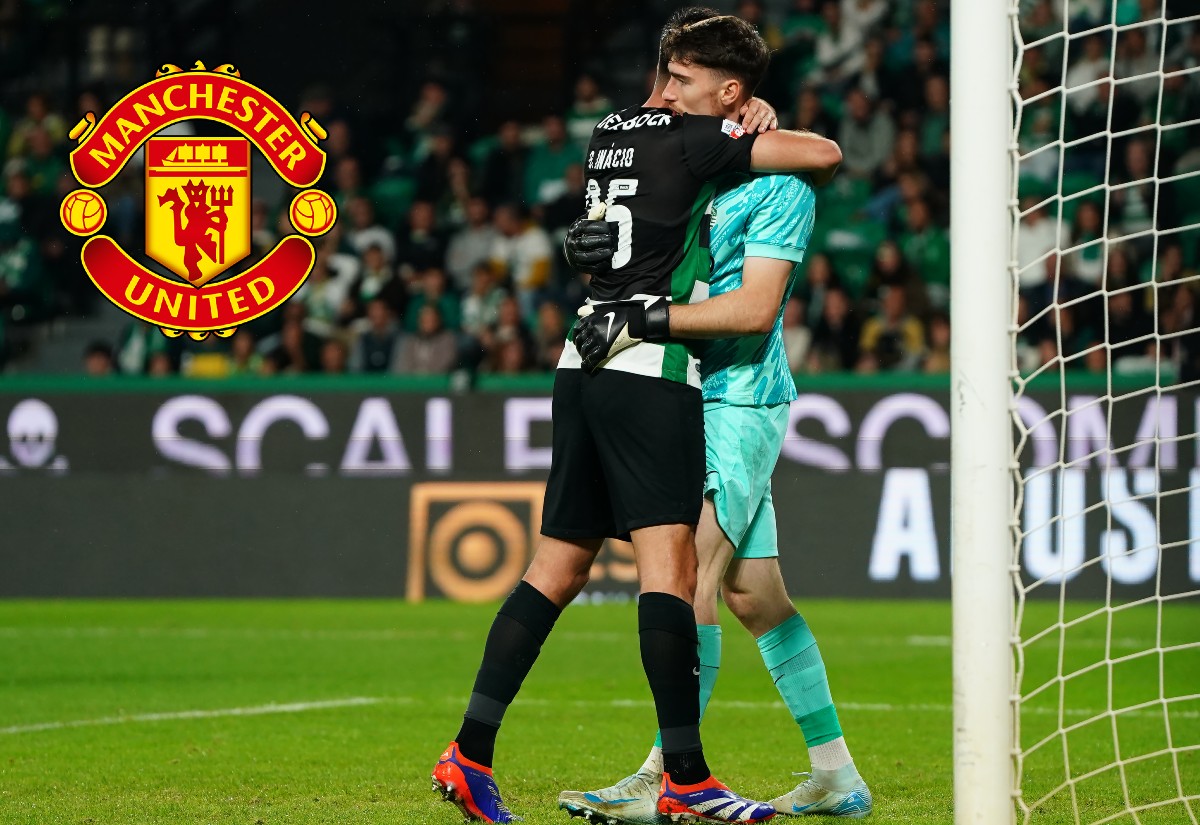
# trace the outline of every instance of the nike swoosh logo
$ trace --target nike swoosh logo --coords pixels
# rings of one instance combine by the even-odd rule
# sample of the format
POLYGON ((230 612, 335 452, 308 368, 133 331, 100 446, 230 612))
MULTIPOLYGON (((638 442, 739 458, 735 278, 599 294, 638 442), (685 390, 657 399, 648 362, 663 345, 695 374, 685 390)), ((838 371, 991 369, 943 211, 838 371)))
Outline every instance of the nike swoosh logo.
POLYGON ((639 801, 639 798, 622 798, 610 800, 604 800, 597 795, 590 793, 585 793, 584 798, 588 801, 597 804, 619 804, 639 801))
POLYGON ((615 319, 615 312, 608 312, 605 317, 607 317, 608 321, 608 325, 606 333, 606 339, 611 339, 611 330, 613 323, 615 319))

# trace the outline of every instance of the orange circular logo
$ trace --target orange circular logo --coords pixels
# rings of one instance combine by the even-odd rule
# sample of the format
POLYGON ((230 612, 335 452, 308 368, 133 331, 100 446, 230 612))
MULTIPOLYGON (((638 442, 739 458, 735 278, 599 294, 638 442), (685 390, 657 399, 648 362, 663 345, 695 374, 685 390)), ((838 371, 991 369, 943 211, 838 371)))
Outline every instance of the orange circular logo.
POLYGON ((332 227, 336 219, 337 210, 332 198, 323 191, 314 189, 302 192, 291 201, 289 216, 292 224, 300 233, 310 236, 320 236, 332 227))
POLYGON ((86 189, 77 189, 68 194, 64 199, 60 208, 60 215, 63 225, 72 233, 79 236, 89 236, 102 226, 106 218, 107 208, 103 198, 96 192, 86 189))

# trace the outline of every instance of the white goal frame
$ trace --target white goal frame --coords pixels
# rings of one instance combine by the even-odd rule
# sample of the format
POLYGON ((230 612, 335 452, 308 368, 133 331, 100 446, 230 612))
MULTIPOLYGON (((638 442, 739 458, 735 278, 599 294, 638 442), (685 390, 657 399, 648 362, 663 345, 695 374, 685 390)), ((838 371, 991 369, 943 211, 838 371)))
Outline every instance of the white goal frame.
POLYGON ((1014 821, 1014 668, 1010 644, 1013 636, 1013 507, 1010 326, 1013 322, 1011 263, 1014 257, 1011 205, 1014 195, 1011 155, 1013 93, 1011 0, 953 0, 951 10, 951 354, 951 442, 954 765, 955 825, 1011 825, 1014 821))

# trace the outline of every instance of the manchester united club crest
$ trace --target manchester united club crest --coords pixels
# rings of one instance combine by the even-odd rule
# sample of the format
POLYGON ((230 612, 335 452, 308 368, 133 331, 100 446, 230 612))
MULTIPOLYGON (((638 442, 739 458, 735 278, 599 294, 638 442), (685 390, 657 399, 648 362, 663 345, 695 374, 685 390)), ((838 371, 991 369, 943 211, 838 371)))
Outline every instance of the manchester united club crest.
POLYGON ((298 121, 265 92, 244 81, 231 65, 208 70, 199 62, 188 72, 167 64, 152 81, 132 91, 99 119, 90 112, 69 133, 79 144, 71 153, 72 170, 83 187, 66 196, 59 211, 67 230, 87 238, 81 259, 88 276, 108 299, 130 314, 157 325, 170 337, 185 333, 198 340, 210 334, 231 335, 237 326, 272 311, 294 294, 312 269, 316 253, 308 238, 326 233, 337 219, 334 203, 326 193, 310 188, 324 172, 325 154, 318 145, 327 133, 307 112, 298 121), (251 158, 257 148, 285 182, 300 190, 290 203, 289 216, 297 233, 284 237, 263 258, 232 277, 219 278, 251 254, 251 158), (145 256, 178 277, 161 276, 102 232, 108 209, 99 190, 116 178, 133 154, 145 146, 145 256), (153 137, 159 129, 181 120, 214 121, 236 129, 242 137, 153 137))

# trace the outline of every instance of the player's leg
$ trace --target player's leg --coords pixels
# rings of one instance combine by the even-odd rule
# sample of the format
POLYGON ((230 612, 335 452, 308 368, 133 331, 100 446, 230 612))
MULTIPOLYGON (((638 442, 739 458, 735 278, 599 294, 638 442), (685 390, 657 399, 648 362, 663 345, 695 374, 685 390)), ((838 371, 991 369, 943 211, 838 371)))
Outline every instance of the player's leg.
POLYGON ((533 665, 561 610, 578 594, 587 581, 590 569, 604 536, 612 533, 612 515, 595 447, 580 408, 580 385, 573 371, 559 371, 554 388, 554 452, 543 512, 542 536, 529 569, 497 613, 486 640, 482 659, 458 736, 449 744, 432 773, 434 789, 459 807, 468 818, 490 822, 507 822, 515 819, 501 799, 491 771, 496 738, 507 709, 533 665))
MULTIPOLYGON (((728 419, 731 407, 706 403, 703 410, 706 452, 705 498, 696 531, 697 581, 694 600, 698 643, 700 715, 702 719, 715 684, 721 657, 721 630, 717 620, 717 596, 725 568, 733 552, 733 545, 718 522, 711 497, 737 491, 738 483, 723 486, 721 479, 732 475, 727 463, 740 464, 740 459, 731 457, 730 447, 737 451, 742 421, 728 419)), ((559 796, 560 806, 574 816, 582 816, 596 823, 621 822, 645 824, 657 821, 656 802, 663 772, 662 737, 657 731, 654 744, 639 770, 610 786, 588 792, 564 791, 559 796)), ((748 517, 743 507, 740 528, 731 528, 738 535, 748 527, 748 517)))
POLYGON ((608 424, 604 435, 594 426, 618 530, 630 532, 639 569, 639 632, 642 660, 655 702, 657 718, 662 735, 663 779, 657 810, 674 818, 756 823, 775 814, 771 807, 739 797, 712 777, 705 761, 699 731, 699 665, 694 600, 697 567, 694 531, 700 515, 700 497, 705 474, 703 411, 698 388, 663 380, 602 370, 593 378, 587 411, 608 424))
POLYGON ((821 655, 813 634, 790 600, 778 563, 777 535, 773 503, 768 493, 725 575, 723 595, 729 608, 756 639, 766 665, 783 700, 803 733, 812 765, 812 776, 792 791, 771 801, 778 811, 789 814, 819 814, 856 818, 868 815, 872 809, 871 795, 855 766, 843 736, 821 655))

